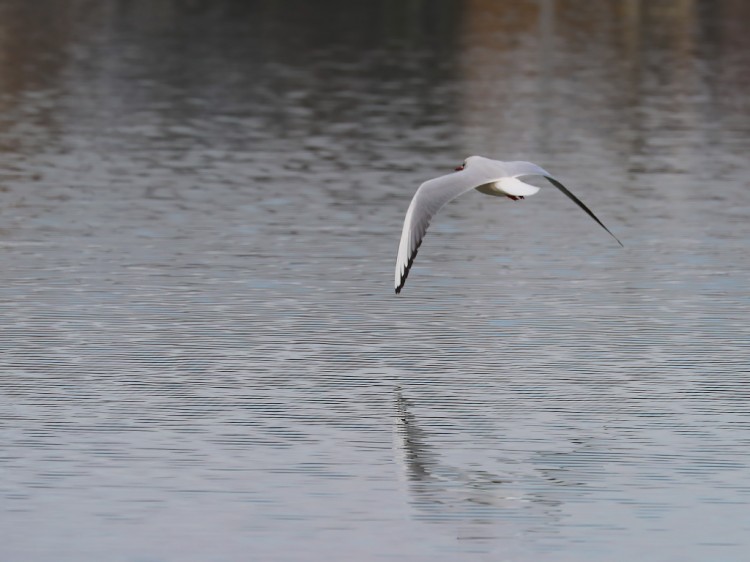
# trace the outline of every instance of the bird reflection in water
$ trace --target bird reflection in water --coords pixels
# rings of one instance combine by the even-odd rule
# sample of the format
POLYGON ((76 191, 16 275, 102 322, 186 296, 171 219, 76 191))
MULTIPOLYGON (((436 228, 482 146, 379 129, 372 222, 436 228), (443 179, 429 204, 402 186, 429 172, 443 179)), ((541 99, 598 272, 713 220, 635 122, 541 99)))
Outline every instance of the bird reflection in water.
MULTIPOLYGON (((474 539, 493 538, 515 532, 516 523, 528 528, 529 518, 538 520, 542 528, 560 517, 560 500, 524 490, 530 483, 521 481, 526 473, 523 467, 514 467, 522 472, 515 478, 511 466, 499 467, 511 469, 502 474, 496 474, 480 469, 467 469, 449 465, 442 459, 436 446, 430 444, 430 436, 421 427, 413 411, 414 403, 403 395, 401 388, 396 387, 394 394, 395 404, 393 431, 394 441, 394 453, 402 479, 405 483, 409 503, 417 510, 416 517, 424 520, 460 523, 458 534, 460 539, 474 539), (488 530, 488 525, 495 525, 492 529, 488 530)), ((549 482, 549 478, 543 472, 536 471, 538 476, 549 482)))

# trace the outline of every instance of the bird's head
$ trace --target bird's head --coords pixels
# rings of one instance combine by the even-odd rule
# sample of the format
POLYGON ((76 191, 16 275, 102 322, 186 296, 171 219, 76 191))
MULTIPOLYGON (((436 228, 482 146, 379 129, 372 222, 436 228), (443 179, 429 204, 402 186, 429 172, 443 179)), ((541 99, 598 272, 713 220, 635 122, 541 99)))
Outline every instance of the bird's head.
POLYGON ((460 171, 465 169, 466 167, 471 165, 473 161, 480 159, 482 157, 476 156, 471 156, 467 158, 466 158, 463 163, 459 166, 455 168, 455 171, 460 171))

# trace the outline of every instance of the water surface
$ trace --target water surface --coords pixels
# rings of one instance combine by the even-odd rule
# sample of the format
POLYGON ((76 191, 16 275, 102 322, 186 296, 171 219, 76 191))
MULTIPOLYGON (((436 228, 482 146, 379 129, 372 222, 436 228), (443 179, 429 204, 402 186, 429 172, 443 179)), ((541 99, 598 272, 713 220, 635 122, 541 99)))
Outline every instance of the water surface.
POLYGON ((750 165, 748 7, 736 1, 492 2, 488 1, 384 2, 34 2, 9 0, 0 11, 0 559, 29 561, 440 560, 743 560, 750 545, 750 289, 750 165), (430 230, 402 295, 393 295, 393 267, 403 215, 416 186, 476 153, 501 159, 532 159, 565 181, 625 243, 624 249, 552 187, 520 203, 470 193, 445 209, 430 230))

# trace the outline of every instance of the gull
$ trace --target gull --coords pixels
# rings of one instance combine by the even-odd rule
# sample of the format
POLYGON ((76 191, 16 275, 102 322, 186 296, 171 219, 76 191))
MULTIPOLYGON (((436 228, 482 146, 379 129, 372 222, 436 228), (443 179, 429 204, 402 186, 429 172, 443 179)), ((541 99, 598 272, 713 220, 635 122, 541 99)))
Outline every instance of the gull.
POLYGON ((453 173, 429 180, 421 184, 412 199, 406 214, 399 246, 395 270, 395 292, 400 294, 431 220, 448 202, 473 189, 485 194, 500 197, 507 197, 515 201, 521 200, 538 192, 540 188, 523 182, 516 178, 524 176, 542 176, 574 202, 615 239, 622 246, 620 241, 594 214, 588 207, 548 172, 532 162, 518 161, 505 162, 478 156, 469 156, 453 173))

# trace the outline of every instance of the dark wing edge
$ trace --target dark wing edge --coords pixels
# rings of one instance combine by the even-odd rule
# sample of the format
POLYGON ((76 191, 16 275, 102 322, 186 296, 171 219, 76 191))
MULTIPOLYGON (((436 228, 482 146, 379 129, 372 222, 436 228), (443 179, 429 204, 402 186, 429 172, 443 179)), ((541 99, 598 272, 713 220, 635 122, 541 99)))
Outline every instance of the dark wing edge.
POLYGON ((561 183, 555 179, 547 175, 543 176, 553 185, 574 202, 604 229, 608 233, 616 240, 621 247, 624 247, 623 243, 610 231, 588 207, 561 183))
MULTIPOLYGON (((398 295, 404 287, 406 283, 406 278, 409 277, 409 272, 416 258, 425 236, 427 236, 427 230, 429 227, 431 222, 429 219, 418 225, 417 230, 410 234, 416 234, 413 241, 414 243, 414 248, 411 252, 404 268, 399 277, 399 282, 396 288, 396 294, 398 295)), ((413 221, 413 216, 409 218, 413 221)))
POLYGON ((399 285, 395 289, 395 293, 399 294, 404 286, 419 249, 426 235, 426 229, 419 237, 415 247, 411 254, 405 267, 403 271, 401 272, 399 285))

